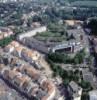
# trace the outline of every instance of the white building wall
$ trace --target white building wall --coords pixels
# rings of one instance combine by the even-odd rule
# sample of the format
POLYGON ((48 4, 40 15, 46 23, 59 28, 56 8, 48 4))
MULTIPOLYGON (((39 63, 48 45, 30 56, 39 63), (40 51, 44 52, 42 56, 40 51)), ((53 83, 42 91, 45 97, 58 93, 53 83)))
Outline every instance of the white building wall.
POLYGON ((19 40, 22 40, 23 38, 35 36, 38 32, 39 33, 44 32, 48 29, 44 26, 37 28, 33 30, 23 34, 20 34, 18 37, 19 40))
POLYGON ((54 90, 49 96, 47 99, 48 100, 53 100, 53 99, 55 95, 56 91, 54 90))
POLYGON ((76 97, 72 100, 81 100, 81 96, 77 97, 76 97))
POLYGON ((81 97, 82 93, 82 87, 78 92, 78 93, 81 97))
POLYGON ((89 100, 97 100, 97 90, 92 90, 94 91, 90 91, 89 94, 89 100))
POLYGON ((90 95, 90 100, 97 100, 97 96, 95 95, 90 95))

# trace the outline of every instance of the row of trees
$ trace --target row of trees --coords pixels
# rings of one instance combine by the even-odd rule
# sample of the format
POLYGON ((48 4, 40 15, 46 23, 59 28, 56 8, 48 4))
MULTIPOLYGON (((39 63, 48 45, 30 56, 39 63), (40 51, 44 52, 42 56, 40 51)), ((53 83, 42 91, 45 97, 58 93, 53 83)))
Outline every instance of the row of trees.
POLYGON ((5 47, 7 45, 11 42, 13 41, 14 37, 12 35, 11 37, 7 37, 1 40, 0 41, 0 45, 1 47, 5 47))
POLYGON ((87 23, 87 27, 91 29, 91 35, 93 35, 97 36, 97 18, 92 18, 91 20, 90 18, 88 25, 87 23))
POLYGON ((52 23, 49 23, 48 25, 48 29, 53 32, 58 32, 59 33, 64 32, 65 33, 67 28, 65 24, 52 23))
POLYGON ((79 52, 72 58, 66 54, 64 53, 52 53, 48 54, 48 58, 54 62, 56 63, 60 63, 71 64, 79 64, 83 63, 85 56, 85 51, 83 50, 79 52))

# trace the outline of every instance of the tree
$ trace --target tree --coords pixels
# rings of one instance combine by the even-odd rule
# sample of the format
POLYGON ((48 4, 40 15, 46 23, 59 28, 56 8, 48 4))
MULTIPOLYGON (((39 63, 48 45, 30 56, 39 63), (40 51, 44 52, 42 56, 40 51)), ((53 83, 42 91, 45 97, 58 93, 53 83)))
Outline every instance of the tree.
POLYGON ((74 35, 72 33, 69 38, 70 39, 75 39, 74 35))
POLYGON ((85 50, 84 49, 82 50, 76 54, 74 58, 74 62, 75 64, 79 64, 83 63, 84 59, 86 54, 85 55, 85 50))
POLYGON ((97 37, 97 18, 92 18, 94 19, 91 19, 87 26, 88 26, 89 29, 90 27, 92 35, 96 35, 97 37))
POLYGON ((82 80, 80 84, 80 85, 84 90, 85 91, 87 92, 91 90, 92 88, 91 84, 89 82, 82 80))
POLYGON ((48 53, 48 58, 54 62, 59 63, 64 63, 69 62, 67 61, 71 58, 66 54, 62 53, 50 53, 49 55, 48 53))
POLYGON ((83 93, 81 99, 82 100, 89 100, 89 96, 88 93, 83 93))
POLYGON ((33 22, 41 22, 42 20, 40 16, 36 15, 33 17, 33 22))
POLYGON ((5 47, 7 45, 11 42, 13 41, 14 37, 12 36, 10 37, 5 38, 1 40, 0 41, 0 45, 1 47, 5 47))
POLYGON ((64 79, 63 82, 63 83, 66 87, 69 83, 69 79, 64 79))

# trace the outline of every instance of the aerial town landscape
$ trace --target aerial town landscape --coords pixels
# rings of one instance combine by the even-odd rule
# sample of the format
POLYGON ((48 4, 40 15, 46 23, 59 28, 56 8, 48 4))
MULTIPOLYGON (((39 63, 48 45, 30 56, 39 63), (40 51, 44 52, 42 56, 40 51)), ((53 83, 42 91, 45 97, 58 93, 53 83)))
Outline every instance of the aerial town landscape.
POLYGON ((0 0, 0 100, 97 100, 97 0, 0 0))

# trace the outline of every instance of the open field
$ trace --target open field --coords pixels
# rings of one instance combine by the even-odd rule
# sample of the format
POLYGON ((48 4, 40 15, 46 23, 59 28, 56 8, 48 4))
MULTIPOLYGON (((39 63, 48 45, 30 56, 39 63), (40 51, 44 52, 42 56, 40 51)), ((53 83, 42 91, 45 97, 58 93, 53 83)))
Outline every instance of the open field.
POLYGON ((41 41, 47 41, 47 40, 51 41, 55 42, 53 41, 59 42, 63 42, 61 41, 66 40, 66 36, 65 35, 61 35, 60 33, 46 32, 42 32, 44 33, 38 34, 36 35, 35 38, 41 41))

